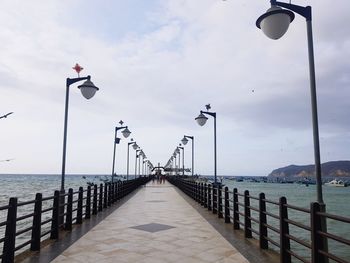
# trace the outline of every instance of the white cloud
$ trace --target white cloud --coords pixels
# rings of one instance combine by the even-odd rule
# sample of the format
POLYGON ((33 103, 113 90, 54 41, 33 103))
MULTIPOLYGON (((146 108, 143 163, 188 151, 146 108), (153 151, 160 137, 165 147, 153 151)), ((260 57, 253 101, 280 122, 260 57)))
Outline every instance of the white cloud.
MULTIPOLYGON (((218 116, 218 174, 266 174, 274 168, 291 163, 312 163, 311 115, 309 101, 308 65, 305 21, 300 17, 296 18, 287 34, 279 41, 268 40, 255 26, 255 19, 268 8, 268 2, 254 1, 168 0, 152 2, 151 6, 136 7, 131 4, 112 2, 89 2, 89 7, 77 12, 82 2, 54 1, 33 1, 26 3, 10 1, 3 1, 0 7, 0 22, 3 28, 0 32, 1 50, 0 74, 1 82, 0 112, 15 111, 11 118, 1 120, 0 159, 17 158, 5 166, 1 163, 0 172, 29 173, 59 173, 62 147, 65 77, 76 76, 71 68, 77 61, 85 68, 81 74, 92 74, 92 81, 101 89, 91 101, 83 100, 75 85, 71 86, 68 138, 67 173, 111 173, 113 127, 122 119, 129 125, 132 135, 144 149, 151 161, 165 163, 185 133, 196 137, 196 172, 203 174, 212 173, 212 121, 204 127, 197 127, 194 118, 206 103, 211 103, 218 116), (95 21, 87 23, 84 14, 91 14, 94 9, 98 13, 95 21), (114 9, 131 15, 110 17, 114 9)), ((345 28, 349 19, 346 13, 350 3, 342 0, 329 12, 330 2, 309 1, 314 11, 314 36, 320 119, 321 146, 324 153, 322 160, 347 159, 348 140, 344 139, 349 126, 345 120, 349 110, 348 54, 350 40, 345 28)), ((126 145, 124 139, 117 149, 117 172, 125 172, 126 145)), ((186 146, 186 156, 190 155, 190 147, 186 146)), ((299 0, 297 4, 306 4, 299 0)))

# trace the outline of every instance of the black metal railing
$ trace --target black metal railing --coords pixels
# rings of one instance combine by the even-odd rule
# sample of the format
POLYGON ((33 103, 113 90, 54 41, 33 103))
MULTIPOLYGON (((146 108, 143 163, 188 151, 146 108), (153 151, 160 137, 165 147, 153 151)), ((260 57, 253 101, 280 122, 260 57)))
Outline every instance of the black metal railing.
POLYGON ((243 230, 245 238, 258 238, 260 249, 267 249, 271 246, 280 253, 280 263, 289 263, 295 260, 302 262, 323 263, 329 261, 343 263, 350 263, 349 258, 344 259, 343 257, 327 250, 327 243, 331 241, 339 245, 346 246, 345 250, 350 251, 350 240, 344 237, 322 230, 322 222, 327 222, 330 220, 350 224, 350 218, 340 216, 324 212, 322 212, 321 205, 316 202, 311 203, 309 208, 304 208, 295 206, 288 204, 286 197, 280 197, 279 201, 267 200, 264 193, 260 193, 257 197, 251 196, 247 190, 240 194, 235 187, 231 192, 228 187, 222 188, 221 184, 207 184, 199 183, 187 178, 173 176, 167 178, 169 182, 173 184, 214 214, 218 214, 218 218, 224 218, 224 223, 232 223, 234 230, 243 230), (289 218, 289 217, 296 213, 304 213, 309 219, 310 224, 289 218), (303 250, 308 252, 301 255, 293 247, 300 246, 303 250), (304 233, 302 236, 294 234, 300 232, 304 233))
POLYGON ((27 247, 32 251, 39 251, 42 239, 49 235, 49 239, 58 239, 60 235, 61 230, 71 231, 74 224, 81 224, 90 218, 124 197, 142 185, 149 181, 149 177, 141 177, 133 180, 111 183, 89 186, 85 189, 81 186, 77 192, 70 188, 67 193, 60 194, 60 191, 55 191, 53 196, 43 197, 41 193, 36 194, 35 200, 21 202, 15 197, 9 199, 9 204, 5 206, 0 207, 0 213, 7 215, 5 221, 0 222, 0 229, 5 228, 0 236, 0 247, 2 244, 2 254, 0 254, 1 262, 6 263, 14 262, 16 251, 20 251, 27 247))

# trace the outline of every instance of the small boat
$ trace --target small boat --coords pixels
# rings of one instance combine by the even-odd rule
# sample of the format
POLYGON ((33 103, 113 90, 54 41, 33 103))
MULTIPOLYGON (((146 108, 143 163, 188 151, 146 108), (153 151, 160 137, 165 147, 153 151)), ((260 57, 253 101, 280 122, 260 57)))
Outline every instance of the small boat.
POLYGON ((344 187, 346 186, 344 182, 340 180, 333 179, 333 180, 327 183, 325 183, 325 185, 330 186, 340 187, 344 187))

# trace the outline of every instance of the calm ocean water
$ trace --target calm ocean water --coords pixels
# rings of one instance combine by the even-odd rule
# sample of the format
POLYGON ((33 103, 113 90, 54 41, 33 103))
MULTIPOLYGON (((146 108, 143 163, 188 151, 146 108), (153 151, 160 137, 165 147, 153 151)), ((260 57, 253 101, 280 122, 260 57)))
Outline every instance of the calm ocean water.
MULTIPOLYGON (((0 179, 2 183, 0 194, 0 206, 7 205, 10 197, 18 197, 20 202, 34 199, 37 192, 43 193, 43 197, 52 196, 55 190, 60 188, 61 175, 0 175, 0 179)), ((307 187, 305 185, 291 184, 262 183, 250 182, 237 182, 229 180, 225 180, 222 182, 232 190, 235 186, 241 194, 246 190, 250 190, 250 195, 254 196, 258 196, 261 191, 265 193, 267 199, 277 201, 281 196, 285 196, 289 204, 309 208, 310 202, 315 201, 316 197, 316 188, 314 184, 307 187)), ((348 217, 350 217, 350 187, 331 187, 323 186, 324 200, 327 207, 327 212, 348 217)), ((76 191, 80 186, 87 187, 87 182, 92 181, 96 183, 102 183, 101 179, 103 179, 107 176, 100 176, 86 175, 84 179, 82 175, 67 175, 65 181, 65 189, 72 188, 76 191)), ((348 238, 350 235, 350 224, 344 224, 329 219, 327 228, 329 232, 348 238)), ((350 260, 350 249, 337 243, 329 242, 329 251, 337 255, 341 255, 345 259, 350 260)), ((299 212, 289 213, 289 218, 309 226, 310 224, 309 215, 299 212)), ((290 233, 308 242, 310 241, 310 233, 290 226, 290 233)), ((300 254, 308 257, 309 251, 299 246, 295 243, 291 242, 292 248, 300 254)), ((278 214, 278 207, 271 205, 267 209, 274 214, 278 214)), ((6 220, 4 213, 0 213, 0 222, 6 220)), ((278 226, 278 222, 270 219, 269 224, 278 226)), ((277 241, 278 237, 271 234, 270 237, 277 241)), ((252 211, 252 216, 258 219, 258 215, 252 211)), ((253 201, 251 205, 256 207, 259 205, 253 201)), ((0 228, 0 234, 2 237, 4 229, 0 228)), ((257 226, 252 223, 252 226, 258 230, 257 226)), ((28 211, 18 211, 24 213, 28 213, 28 211)), ((27 224, 32 223, 28 220, 27 224)), ((23 240, 27 237, 23 236, 23 240)), ((22 226, 18 225, 18 228, 22 226)))

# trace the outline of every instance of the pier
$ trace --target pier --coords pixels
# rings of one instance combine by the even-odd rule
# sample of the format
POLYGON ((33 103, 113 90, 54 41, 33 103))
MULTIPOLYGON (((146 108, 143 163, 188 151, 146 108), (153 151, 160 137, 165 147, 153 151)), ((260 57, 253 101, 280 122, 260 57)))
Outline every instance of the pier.
POLYGON ((1 212, 7 211, 7 220, 0 223, 1 228, 5 228, 4 235, 0 240, 2 247, 1 261, 30 263, 39 262, 158 262, 226 262, 239 263, 243 262, 276 263, 304 262, 321 263, 331 259, 337 262, 349 262, 346 254, 337 254, 334 244, 327 249, 325 241, 337 242, 337 246, 350 246, 350 241, 345 237, 322 231, 319 223, 321 218, 348 224, 350 219, 320 211, 318 203, 311 203, 310 209, 298 207, 288 204, 286 198, 282 197, 277 201, 267 199, 262 192, 258 197, 250 195, 248 189, 241 194, 236 188, 230 189, 219 184, 209 184, 197 182, 190 177, 176 176, 168 176, 167 180, 156 180, 151 176, 131 180, 90 186, 85 189, 80 187, 78 192, 71 189, 62 197, 57 190, 53 196, 43 197, 38 193, 35 200, 20 202, 15 198, 11 198, 7 206, 0 207, 1 212), (310 224, 293 219, 294 213, 304 213, 310 217, 310 224), (23 213, 23 207, 30 205, 34 206, 33 213, 23 213), (305 230, 302 237, 298 236, 297 228, 305 230), (61 206, 57 200, 63 197, 65 201, 61 206), (303 246, 304 250, 297 249, 296 244, 303 246))

